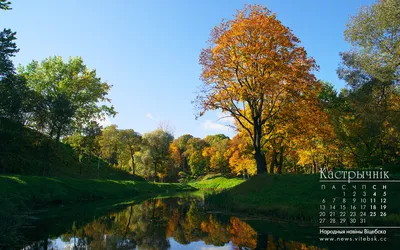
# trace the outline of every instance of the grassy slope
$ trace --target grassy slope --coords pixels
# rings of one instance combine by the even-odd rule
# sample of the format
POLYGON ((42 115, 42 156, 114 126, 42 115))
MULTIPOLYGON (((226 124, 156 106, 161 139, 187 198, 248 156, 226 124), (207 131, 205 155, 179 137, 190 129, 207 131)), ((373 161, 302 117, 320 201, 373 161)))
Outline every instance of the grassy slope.
MULTIPOLYGON (((227 191, 218 194, 207 196, 206 202, 212 207, 238 213, 261 215, 272 217, 277 217, 287 219, 293 219, 317 223, 319 207, 323 198, 332 196, 341 197, 341 191, 321 190, 318 175, 263 175, 256 176, 249 180, 227 191)), ((400 198, 399 200, 400 189, 399 185, 395 185, 389 184, 388 193, 388 211, 390 215, 386 219, 386 224, 390 222, 395 223, 400 222, 399 218, 400 198)))
POLYGON ((153 194, 154 195, 170 192, 187 190, 192 188, 182 184, 155 184, 142 181, 118 180, 77 179, 65 178, 37 177, 35 176, 0 176, 0 203, 5 202, 21 205, 29 205, 30 208, 34 205, 47 205, 53 203, 68 203, 87 200, 93 200, 105 198, 110 198, 133 197, 139 195, 153 194))
POLYGON ((93 201, 103 199, 105 205, 102 210, 112 208, 111 204, 113 204, 117 201, 120 203, 129 199, 139 201, 152 197, 171 195, 177 192, 193 190, 193 188, 183 184, 155 184, 143 181, 119 180, 74 179, 68 178, 54 178, 48 177, 26 176, 9 175, 7 176, 0 176, 0 249, 2 244, 10 244, 19 239, 19 231, 24 224, 28 221, 31 213, 31 209, 46 209, 58 204, 74 204, 73 208, 80 209, 88 206, 100 211, 98 207, 99 203, 93 201))
POLYGON ((100 167, 98 172, 98 160, 94 156, 90 161, 87 156, 82 159, 82 163, 79 162, 77 153, 68 145, 50 139, 46 136, 37 131, 33 130, 0 118, 0 173, 11 174, 34 175, 43 175, 43 170, 47 168, 46 176, 68 177, 75 178, 91 178, 114 179, 130 179, 137 180, 142 178, 133 177, 126 172, 116 168, 108 167, 106 162, 100 161, 100 167))
POLYGON ((206 176, 200 180, 194 181, 187 183, 188 185, 201 190, 209 190, 216 191, 228 189, 232 188, 244 182, 244 180, 243 179, 235 178, 228 178, 220 176, 216 176, 210 177, 206 176))

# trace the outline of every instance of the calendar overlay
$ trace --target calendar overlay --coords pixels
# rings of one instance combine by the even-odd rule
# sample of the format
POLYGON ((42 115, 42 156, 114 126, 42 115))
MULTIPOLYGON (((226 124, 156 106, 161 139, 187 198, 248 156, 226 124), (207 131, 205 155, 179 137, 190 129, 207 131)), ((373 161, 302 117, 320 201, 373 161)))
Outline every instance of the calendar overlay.
POLYGON ((390 178, 389 171, 380 170, 338 171, 333 171, 325 169, 320 169, 320 188, 323 195, 321 198, 319 206, 319 229, 320 241, 329 242, 386 242, 390 240, 390 236, 400 233, 400 227, 399 220, 392 219, 394 214, 399 211, 399 207, 390 207, 391 203, 391 198, 396 199, 395 194, 390 190, 396 185, 400 185, 400 180, 390 178))

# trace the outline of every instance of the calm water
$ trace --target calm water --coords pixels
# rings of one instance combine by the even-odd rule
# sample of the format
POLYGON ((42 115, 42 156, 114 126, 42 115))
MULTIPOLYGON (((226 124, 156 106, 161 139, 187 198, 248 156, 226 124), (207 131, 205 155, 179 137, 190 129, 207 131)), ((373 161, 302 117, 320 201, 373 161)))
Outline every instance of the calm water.
POLYGON ((191 198, 149 199, 140 204, 131 205, 100 215, 94 215, 89 210, 97 208, 93 207, 83 207, 78 210, 65 211, 63 209, 46 219, 40 219, 25 227, 25 243, 23 249, 203 249, 303 249, 323 249, 307 243, 290 240, 274 235, 258 232, 251 225, 258 221, 252 220, 246 221, 234 216, 227 216, 215 212, 211 213, 206 211, 202 200, 191 198), (81 210, 87 210, 86 214, 78 214, 81 210))
MULTIPOLYGON (((14 246, 8 246, 4 249, 202 249, 250 249, 287 250, 328 249, 326 246, 320 245, 317 233, 318 227, 302 226, 288 222, 264 220, 226 215, 213 211, 207 211, 201 199, 188 197, 184 198, 152 199, 143 202, 116 206, 105 203, 96 203, 70 207, 60 207, 29 218, 24 220, 19 230, 20 237, 16 238, 14 246)), ((358 247, 350 246, 350 249, 361 249, 358 247)), ((363 246, 362 250, 371 247, 370 243, 368 247, 363 246)), ((342 247, 333 247, 337 249, 342 249, 342 247)))

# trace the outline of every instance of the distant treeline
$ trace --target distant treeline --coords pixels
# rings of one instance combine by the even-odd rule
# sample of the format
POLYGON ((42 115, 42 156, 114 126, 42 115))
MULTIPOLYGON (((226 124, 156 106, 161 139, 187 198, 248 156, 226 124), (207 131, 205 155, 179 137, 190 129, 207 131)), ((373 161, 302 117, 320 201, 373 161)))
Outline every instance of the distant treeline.
MULTIPOLYGON (((200 63, 203 68, 201 78, 204 83, 195 102, 198 106, 200 116, 209 110, 222 110, 224 114, 233 118, 238 133, 231 139, 221 134, 208 136, 203 139, 185 135, 175 139, 171 132, 162 128, 142 135, 131 129, 120 130, 114 125, 102 128, 98 121, 117 114, 107 97, 112 86, 98 78, 95 70, 90 70, 80 57, 70 58, 66 62, 60 57, 49 57, 41 62, 33 61, 26 66, 15 68, 11 59, 20 51, 16 45, 16 33, 7 28, 0 32, 0 167, 3 173, 32 173, 31 168, 44 175, 52 174, 51 165, 59 164, 58 169, 69 166, 65 158, 74 158, 74 165, 79 166, 79 175, 99 170, 105 164, 116 170, 160 181, 177 181, 212 173, 247 176, 263 173, 316 173, 320 167, 331 168, 386 168, 397 172, 400 167, 400 34, 399 2, 395 0, 384 0, 362 9, 349 21, 344 37, 353 46, 351 51, 340 53, 342 61, 337 73, 349 85, 337 93, 332 84, 316 79, 313 72, 319 68, 316 63, 299 44, 299 40, 266 7, 248 5, 231 20, 223 22, 211 32, 210 45, 201 52, 200 63)), ((8 1, 0 0, 2 10, 11 9, 8 1)))

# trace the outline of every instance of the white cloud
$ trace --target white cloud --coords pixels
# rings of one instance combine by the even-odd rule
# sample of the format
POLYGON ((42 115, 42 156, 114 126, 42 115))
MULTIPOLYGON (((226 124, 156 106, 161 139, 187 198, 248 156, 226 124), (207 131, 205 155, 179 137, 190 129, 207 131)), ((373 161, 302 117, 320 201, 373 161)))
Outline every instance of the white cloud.
POLYGON ((226 244, 223 246, 218 247, 214 246, 204 246, 199 249, 203 250, 228 250, 232 249, 232 246, 230 244, 226 244))
POLYGON ((229 127, 225 125, 215 122, 214 122, 210 120, 206 120, 206 121, 202 123, 202 127, 204 130, 211 131, 223 131, 227 132, 229 131, 229 127))
POLYGON ((234 120, 236 120, 231 116, 225 113, 219 113, 217 114, 218 120, 223 121, 228 124, 231 125, 232 125, 234 124, 234 120))
POLYGON ((145 116, 150 119, 154 121, 157 120, 149 113, 148 112, 145 116))

